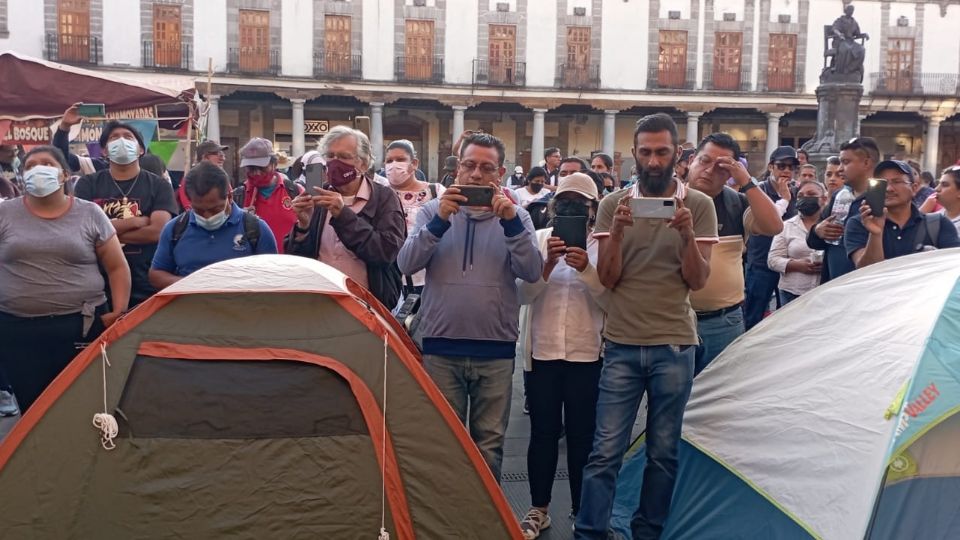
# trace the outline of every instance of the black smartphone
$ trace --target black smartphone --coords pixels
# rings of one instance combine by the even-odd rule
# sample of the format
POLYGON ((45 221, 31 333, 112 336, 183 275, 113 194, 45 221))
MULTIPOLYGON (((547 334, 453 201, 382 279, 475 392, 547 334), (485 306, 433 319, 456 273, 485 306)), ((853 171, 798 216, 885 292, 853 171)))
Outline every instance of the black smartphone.
POLYGON ((883 216, 887 186, 887 182, 885 179, 869 178, 868 188, 864 196, 864 199, 870 207, 872 216, 877 217, 883 216))
POLYGON ((314 187, 323 188, 326 181, 326 170, 323 164, 316 163, 304 166, 305 186, 307 195, 316 195, 317 193, 314 187))
POLYGON ((555 216, 553 222, 553 227, 552 236, 560 238, 567 247, 577 247, 586 250, 587 244, 587 222, 588 218, 585 216, 555 216))
POLYGON ((490 186, 476 186, 460 185, 456 186, 462 195, 466 197, 467 201, 461 204, 462 206, 475 207, 492 207, 492 203, 494 194, 494 189, 490 186))
POLYGON ((78 106, 77 111, 81 117, 105 117, 105 104, 87 103, 83 103, 78 106))

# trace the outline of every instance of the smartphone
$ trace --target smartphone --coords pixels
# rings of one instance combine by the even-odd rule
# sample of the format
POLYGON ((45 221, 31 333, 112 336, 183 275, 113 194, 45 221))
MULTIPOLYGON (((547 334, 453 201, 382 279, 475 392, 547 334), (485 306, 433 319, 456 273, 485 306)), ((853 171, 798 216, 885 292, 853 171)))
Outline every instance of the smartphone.
POLYGON ((560 238, 567 247, 577 247, 586 250, 587 244, 587 222, 588 218, 585 216, 555 216, 553 222, 552 236, 560 238))
POLYGON ((639 218, 658 219, 672 219, 676 213, 675 200, 672 198, 637 197, 630 200, 630 206, 633 219, 639 218))
POLYGON ((872 216, 877 217, 883 216, 887 185, 887 181, 883 179, 871 178, 868 183, 868 188, 864 196, 864 199, 870 207, 872 216))
POLYGON ((489 186, 475 186, 462 185, 456 186, 459 190, 461 195, 465 196, 468 200, 461 206, 476 207, 492 207, 494 192, 493 187, 489 186))
POLYGON ((314 188, 324 188, 324 184, 326 183, 326 170, 325 166, 319 163, 316 163, 305 166, 304 169, 305 183, 306 193, 310 195, 316 195, 317 193, 314 188))
POLYGON ((101 103, 100 104, 92 103, 83 103, 78 106, 78 114, 83 117, 105 117, 105 105, 101 103))

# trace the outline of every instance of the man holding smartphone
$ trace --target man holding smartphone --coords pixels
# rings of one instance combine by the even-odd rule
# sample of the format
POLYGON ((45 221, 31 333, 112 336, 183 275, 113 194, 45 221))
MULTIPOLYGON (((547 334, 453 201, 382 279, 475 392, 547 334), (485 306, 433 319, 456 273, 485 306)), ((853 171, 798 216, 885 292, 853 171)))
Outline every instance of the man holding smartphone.
POLYGON ((462 421, 469 426, 470 434, 494 475, 499 481, 503 454, 503 444, 509 415, 519 314, 517 279, 532 283, 541 278, 543 261, 535 241, 534 227, 527 212, 516 205, 498 185, 504 173, 505 146, 498 138, 487 134, 472 134, 465 139, 460 149, 457 181, 440 198, 429 201, 419 211, 414 228, 401 249, 397 260, 400 270, 408 276, 426 270, 417 338, 422 338, 423 365, 462 421))
POLYGON ((913 199, 913 184, 918 181, 912 168, 904 161, 889 160, 878 163, 873 175, 886 181, 886 186, 883 209, 877 209, 868 204, 861 204, 858 215, 853 215, 847 220, 844 233, 845 249, 857 269, 888 259, 927 250, 960 247, 957 231, 950 220, 944 214, 921 214, 913 199))
POLYGON ((595 229, 599 244, 598 271, 601 283, 609 290, 603 369, 601 375, 593 450, 584 471, 580 511, 576 517, 575 534, 576 539, 607 539, 616 480, 644 392, 648 393, 646 454, 647 460, 639 507, 631 520, 632 538, 658 538, 668 515, 677 472, 677 458, 683 413, 692 386, 695 352, 698 341, 695 315, 688 299, 690 291, 703 288, 710 274, 711 247, 717 242, 717 217, 710 197, 688 188, 674 176, 674 168, 681 152, 676 124, 667 114, 659 113, 638 120, 632 151, 638 167, 638 183, 602 199, 595 229), (629 201, 632 197, 674 198, 676 210, 672 219, 634 219, 629 201))

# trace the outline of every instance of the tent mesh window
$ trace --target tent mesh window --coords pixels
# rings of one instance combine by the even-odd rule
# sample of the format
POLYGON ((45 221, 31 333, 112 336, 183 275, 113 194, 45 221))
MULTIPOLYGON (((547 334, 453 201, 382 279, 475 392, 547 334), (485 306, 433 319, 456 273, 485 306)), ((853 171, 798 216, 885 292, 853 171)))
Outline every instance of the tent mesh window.
POLYGON ((324 437, 369 434, 357 401, 347 382, 336 373, 323 367, 296 361, 276 361, 184 360, 137 356, 123 391, 117 413, 121 437, 191 439, 238 439, 324 437))

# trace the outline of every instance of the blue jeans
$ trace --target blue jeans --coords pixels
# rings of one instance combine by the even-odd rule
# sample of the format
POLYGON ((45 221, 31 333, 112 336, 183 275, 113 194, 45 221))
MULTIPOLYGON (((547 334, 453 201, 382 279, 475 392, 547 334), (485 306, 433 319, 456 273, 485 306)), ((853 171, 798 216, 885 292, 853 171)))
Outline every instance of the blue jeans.
POLYGON ((514 359, 495 359, 423 355, 423 366, 463 423, 467 425, 471 436, 498 482, 500 481, 504 439, 509 418, 512 392, 512 378, 514 370, 514 359))
POLYGON ((779 290, 781 305, 784 306, 796 299, 800 297, 799 296, 784 290, 779 290))
MULTIPOLYGON (((748 266, 746 270, 745 283, 745 296, 744 317, 745 329, 749 330, 761 321, 770 303, 771 298, 775 293, 779 284, 780 274, 771 270, 748 266)), ((775 297, 779 306, 779 297, 775 297)))
POLYGON ((606 539, 611 517, 617 478, 644 391, 648 398, 648 412, 646 430, 646 446, 647 462, 644 473, 639 506, 631 521, 633 539, 658 538, 668 515, 678 468, 677 457, 683 414, 692 387, 695 346, 636 346, 619 344, 607 341, 599 386, 596 427, 592 452, 584 470, 581 503, 575 526, 575 539, 606 539))
POLYGON ((697 348, 694 375, 698 374, 732 342, 745 332, 743 310, 739 308, 729 313, 704 319, 698 319, 698 334, 701 340, 701 345, 697 348))

